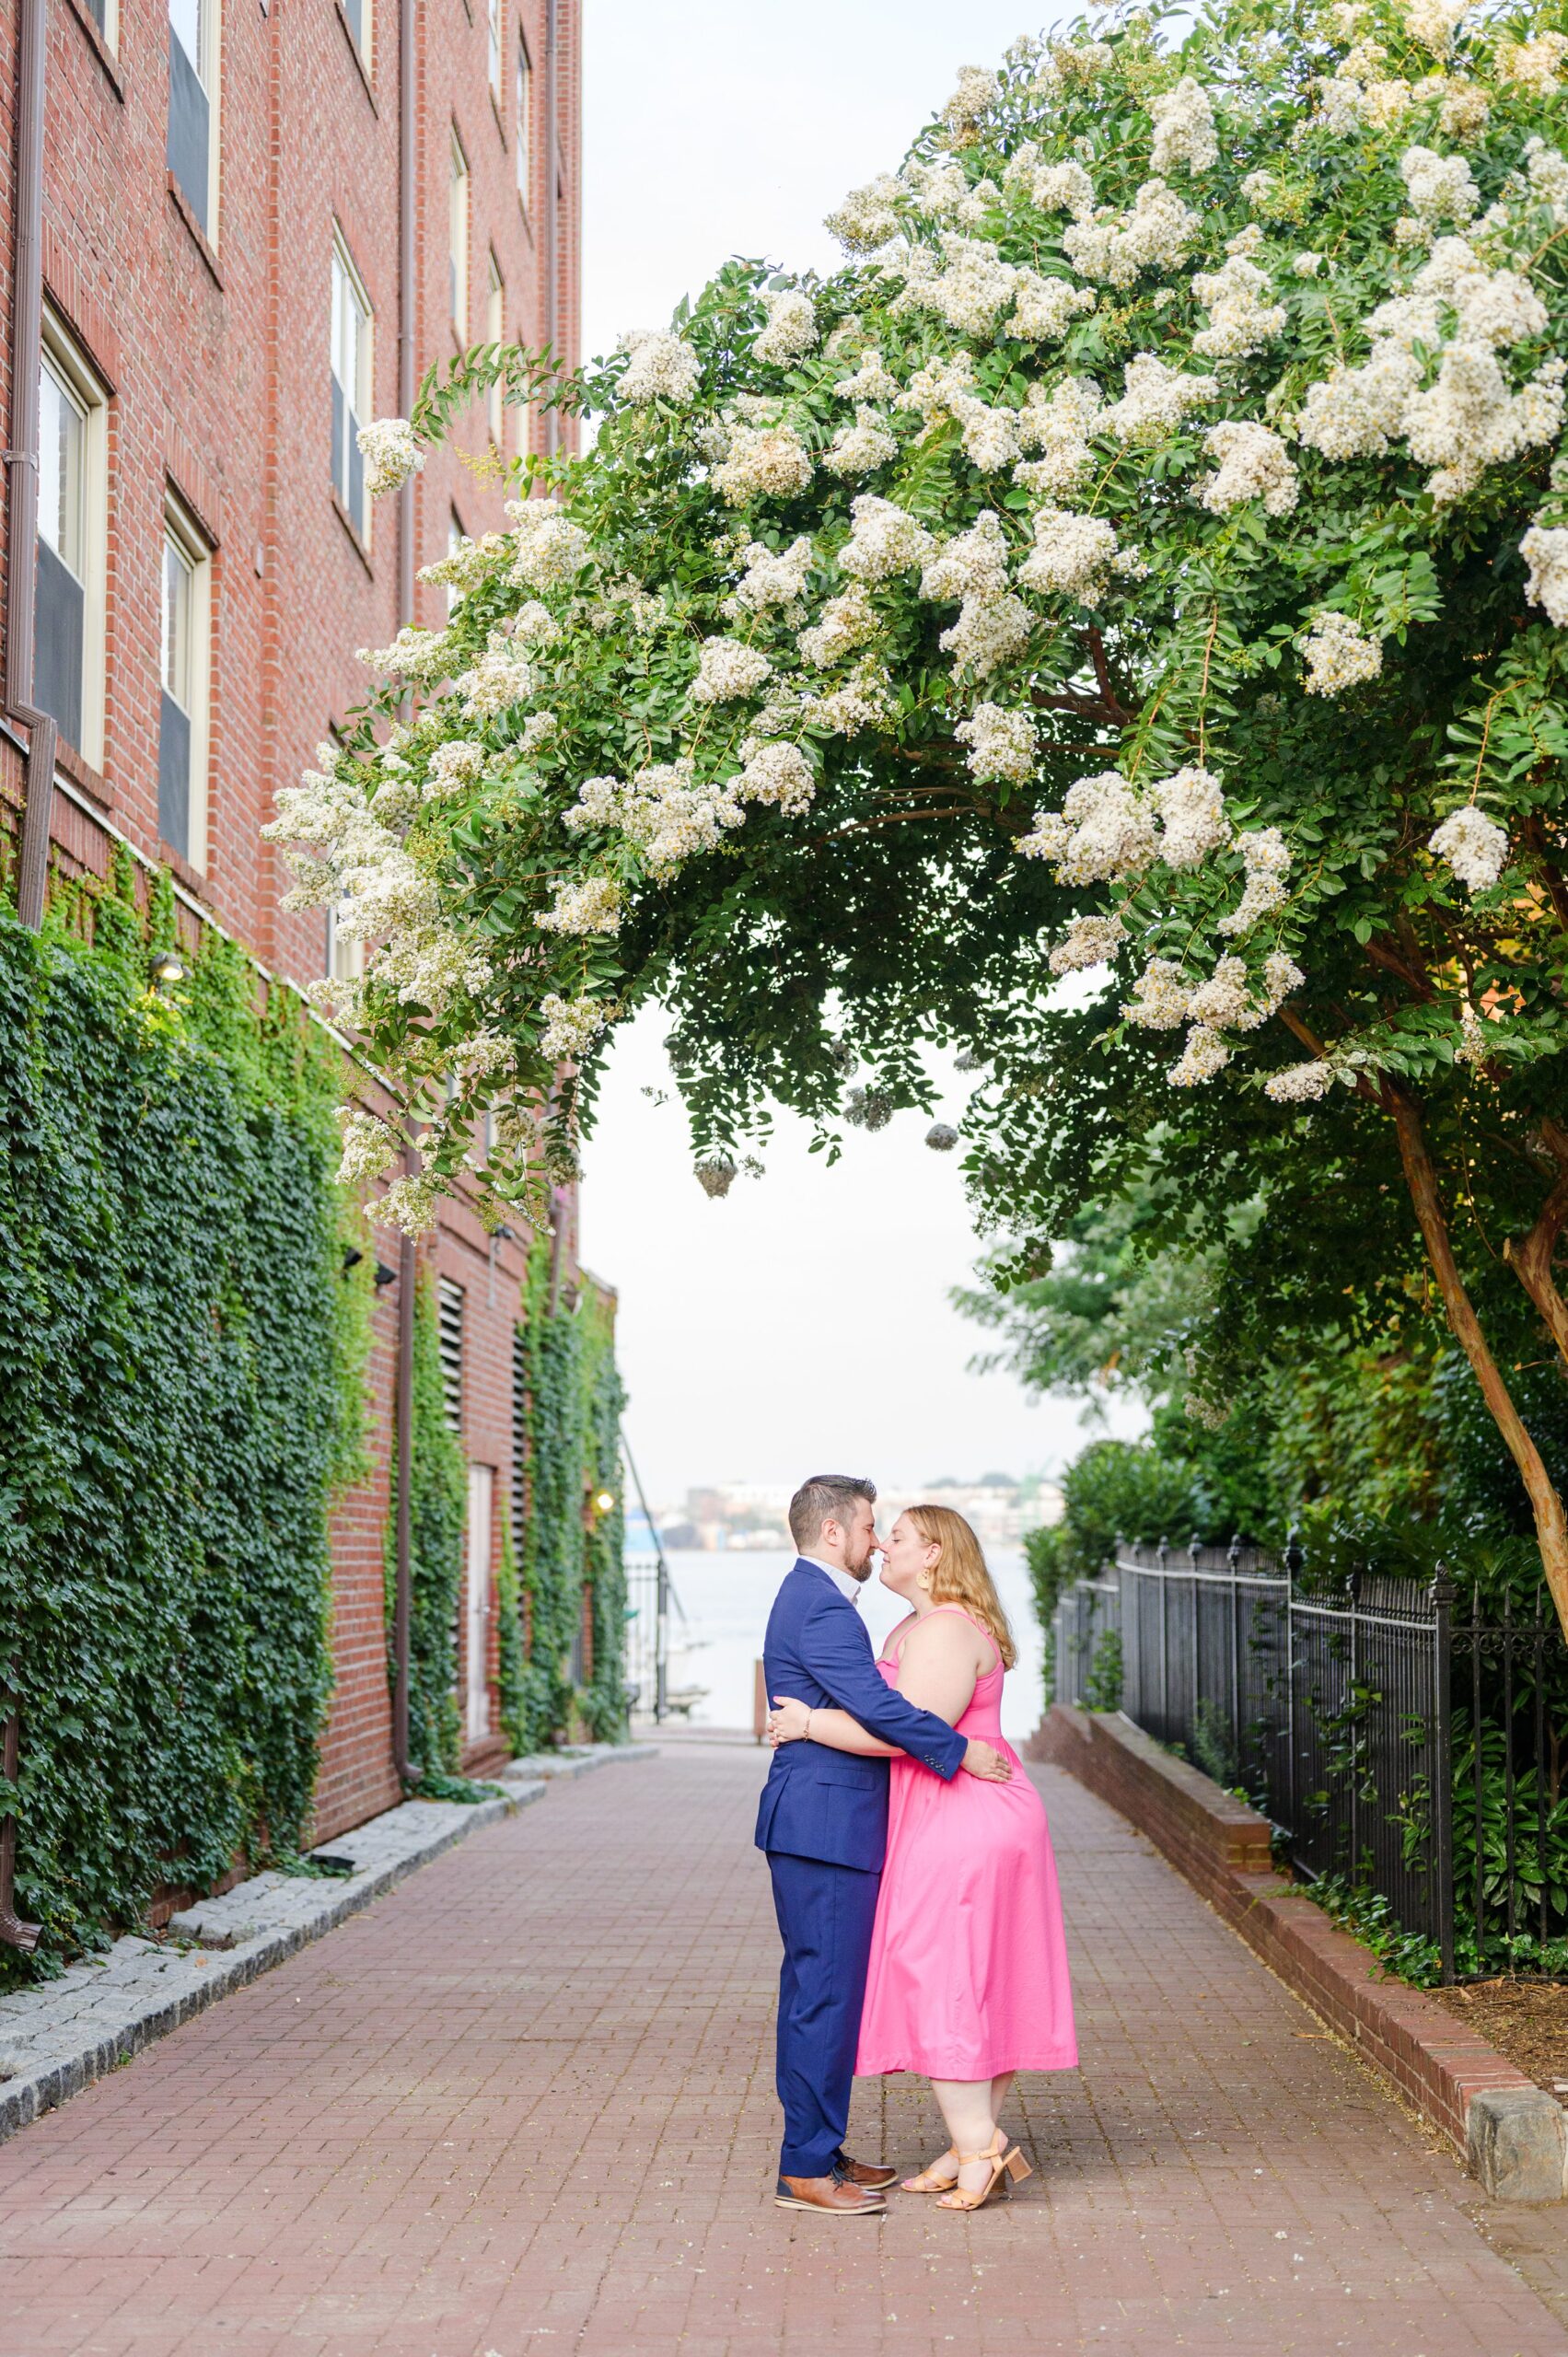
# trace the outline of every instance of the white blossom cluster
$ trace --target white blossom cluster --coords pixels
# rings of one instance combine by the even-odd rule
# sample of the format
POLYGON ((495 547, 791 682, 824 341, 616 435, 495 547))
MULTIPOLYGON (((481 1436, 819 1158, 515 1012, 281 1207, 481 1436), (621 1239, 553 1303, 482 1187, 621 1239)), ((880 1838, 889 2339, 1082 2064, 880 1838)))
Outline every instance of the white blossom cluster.
POLYGON ((899 442, 888 424, 869 404, 858 407, 854 425, 838 428, 821 462, 827 470, 843 478, 858 478, 877 470, 898 456, 899 442))
POLYGON ((885 581, 924 563, 934 548, 933 536, 904 507, 871 494, 860 494, 852 502, 852 535, 839 553, 839 567, 843 572, 866 582, 885 581))
POLYGON ((1199 1086, 1214 1077, 1230 1062, 1234 1051, 1220 1033, 1201 1021, 1190 1028, 1180 1058, 1167 1070, 1167 1078, 1172 1086, 1185 1087, 1199 1086))
POLYGON ((607 1018, 604 1004, 584 994, 568 1001, 557 993, 549 993, 542 999, 540 1010, 546 1019, 540 1041, 540 1052, 549 1061, 554 1062, 578 1059, 603 1028, 607 1018))
POLYGON ((338 1183, 354 1188, 381 1178, 397 1159, 401 1148, 387 1123, 365 1110, 345 1106, 337 1109, 343 1125, 341 1163, 337 1174, 338 1183))
POLYGON ((395 416, 373 421, 359 428, 355 440, 365 462, 365 487, 368 497, 376 498, 401 488, 402 483, 424 468, 425 454, 409 421, 395 416))
POLYGON ((761 651, 732 638, 716 637, 704 640, 700 650, 698 672, 689 691, 691 702, 710 705, 750 696, 772 673, 772 664, 761 651))
POLYGON ((1216 398, 1222 389, 1216 378, 1179 371, 1152 354, 1141 354, 1125 366, 1123 398, 1103 409, 1099 424, 1125 444, 1139 444, 1162 439, 1179 429, 1188 414, 1216 398))
POLYGON ((1272 291, 1269 275, 1243 255, 1231 255, 1217 272, 1195 273, 1192 282, 1193 297, 1209 313, 1209 325, 1193 336, 1193 351, 1211 358, 1234 359, 1256 353, 1283 333, 1288 316, 1284 306, 1262 299, 1272 291))
POLYGON ((629 354, 629 362, 619 381, 618 397, 623 402, 638 406, 663 400, 675 406, 687 406, 695 395, 701 381, 701 357, 684 339, 671 333, 640 331, 621 337, 621 349, 629 354))
POLYGON ((793 426, 782 424, 772 426, 740 426, 735 431, 727 459, 714 470, 713 482, 730 506, 740 506, 759 497, 786 497, 807 489, 814 470, 807 451, 793 426))
POLYGON ((1311 631, 1302 644, 1308 667, 1304 685, 1307 692, 1329 698, 1380 675, 1383 668, 1383 644, 1352 617, 1336 610, 1321 609, 1313 616, 1311 631))
POLYGON ((1114 913, 1109 916, 1085 915, 1074 920, 1063 940, 1051 950, 1048 961, 1051 971, 1059 975, 1093 967, 1111 959, 1128 935, 1121 918, 1114 913))
POLYGON ((1162 176, 1183 165, 1195 173, 1209 169, 1218 159, 1219 150, 1213 107, 1206 88, 1191 75, 1184 75, 1172 90, 1150 99, 1148 110, 1156 129, 1150 161, 1154 173, 1162 176))
POLYGON ((1016 843, 1019 855, 1043 858, 1054 865, 1059 880, 1066 885, 1125 881, 1142 875, 1154 862, 1157 850, 1155 813, 1149 803, 1116 772, 1105 772, 1078 780, 1066 792, 1061 812, 1038 815, 1034 830, 1016 843))
POLYGON ((1563 62, 1568 59, 1568 37, 1551 29, 1520 42, 1506 41, 1499 44, 1496 62, 1502 78, 1539 96, 1553 96, 1562 88, 1563 62))
POLYGON ((1095 186, 1082 165, 1074 159, 1041 165, 1038 145, 1027 141, 1016 151, 1004 174, 1004 184, 1011 190, 1023 192, 1037 209, 1047 214, 1066 213, 1076 222, 1090 219, 1095 210, 1095 186))
POLYGON ((1019 439, 1024 448, 1039 448, 1044 456, 1020 463, 1013 480, 1037 493, 1059 495, 1071 493, 1094 468, 1094 455, 1087 437, 1099 430, 1104 403, 1099 387, 1090 378, 1065 377, 1048 391, 1039 384, 1031 385, 1018 424, 1019 439))
POLYGON ((850 376, 836 382, 832 389, 835 397, 860 404, 874 404, 896 400, 901 389, 899 379, 884 366, 879 349, 873 344, 860 355, 858 366, 850 376))
MULTIPOLYGON (((611 777, 590 778, 581 786, 577 805, 566 814, 564 823, 571 832, 616 830, 636 849, 648 874, 657 881, 669 877, 691 859, 714 847, 725 830, 740 825, 744 815, 732 779, 726 787, 698 780, 690 755, 674 761, 648 765, 625 784, 611 777)), ((561 930, 610 929, 571 926, 561 930)))
POLYGON ((806 725, 847 737, 887 726, 896 714, 890 678, 885 667, 865 658, 831 690, 805 699, 800 716, 806 725))
POLYGON ((975 130, 1000 98, 1001 86, 998 76, 989 69, 974 66, 966 66, 960 69, 958 85, 943 109, 943 119, 951 130, 961 134, 975 130))
POLYGON ((1538 519, 1524 535, 1518 545, 1529 569, 1526 586, 1527 601, 1542 607, 1552 622, 1560 627, 1568 626, 1568 529, 1544 527, 1538 519))
POLYGON ((819 331, 815 306, 810 296, 796 289, 764 293, 761 297, 767 315, 765 326, 756 338, 752 348, 758 359, 784 366, 810 350, 818 341, 819 331))
POLYGON ((494 719, 531 695, 535 677, 526 657, 506 640, 494 641, 475 664, 456 681, 464 719, 482 723, 494 719))
POLYGON ((888 243, 897 233, 900 224, 898 204, 901 192, 900 181, 891 175, 880 175, 864 187, 851 192, 823 224, 851 254, 871 253, 888 243))
POLYGON ((1289 1066, 1271 1074, 1264 1083, 1264 1095, 1275 1103, 1296 1104, 1316 1102, 1328 1092, 1334 1079, 1333 1068, 1325 1061, 1318 1060, 1289 1066))
POLYGON ((1098 299, 1094 288, 1078 286, 1067 278, 1042 275, 1031 269, 1019 271, 1015 308, 1005 323, 1007 333, 1019 340, 1042 343, 1062 341, 1073 320, 1094 310, 1098 299))
POLYGON ((1016 570, 1018 585, 1047 594, 1067 596, 1090 608, 1099 604, 1120 552, 1115 527, 1106 520, 1049 506, 1037 511, 1033 523, 1034 547, 1016 570))
POLYGON ((1092 220, 1072 223, 1063 233, 1063 249, 1085 278, 1117 287, 1132 286, 1141 273, 1157 267, 1172 267, 1184 261, 1202 222, 1157 176, 1144 183, 1136 192, 1132 212, 1120 217, 1111 207, 1098 208, 1092 220))
POLYGON ((968 766, 978 782, 1027 784, 1033 778, 1038 754, 1038 734, 1032 714, 983 701, 977 703, 971 715, 954 727, 955 739, 968 747, 968 766))
POLYGON ((1033 626, 1028 610, 1016 597, 1005 594, 995 598, 965 597, 958 621, 941 634, 938 646, 954 656, 955 662, 976 678, 987 678, 999 667, 1020 656, 1028 644, 1033 626))
POLYGON ((1457 878, 1473 893, 1496 885, 1507 859, 1508 839, 1505 830, 1493 819, 1471 804, 1458 807, 1438 826, 1429 839, 1429 849, 1448 865, 1457 878))
POLYGON ((461 792, 477 783, 483 773, 489 756, 485 746, 474 740, 448 739, 436 747, 431 756, 427 774, 427 792, 433 796, 443 798, 461 792))
POLYGON ((816 792, 816 775, 807 757, 796 745, 778 741, 767 742, 751 738, 742 747, 743 769, 732 790, 748 800, 776 806, 785 816, 798 816, 809 807, 816 792))
POLYGON ((919 596, 925 599, 943 600, 969 598, 995 598, 1005 592, 1008 585, 1008 548, 1003 526, 994 510, 983 508, 971 527, 943 542, 925 561, 919 586, 919 596))
POLYGON ((877 635, 882 624, 864 584, 853 580, 848 589, 825 602, 816 624, 799 634, 797 644, 803 659, 814 668, 828 668, 877 635))
POLYGON ((1144 1029, 1165 1030, 1178 1028, 1187 1020, 1191 990, 1181 962, 1159 957, 1150 958, 1133 986, 1132 997, 1121 1004, 1121 1012, 1124 1018, 1144 1029))
POLYGON ((814 550, 808 536, 797 536, 784 551, 774 552, 760 542, 750 542, 740 552, 747 568, 734 592, 724 601, 723 610, 727 619, 737 621, 745 613, 759 614, 794 606, 803 598, 814 561, 814 550))
POLYGON ((368 668, 417 685, 431 686, 446 677, 450 666, 449 643, 446 631, 432 631, 404 624, 390 645, 380 649, 360 648, 356 659, 368 668))
POLYGON ((1222 935, 1238 938, 1249 933, 1263 917, 1283 904, 1286 897, 1284 879, 1292 864, 1292 853, 1280 828, 1271 827, 1242 833, 1235 842, 1243 859, 1244 890, 1237 908, 1220 920, 1215 929, 1222 935))
POLYGON ((1232 831, 1218 777, 1202 765, 1187 765, 1151 787, 1151 796, 1160 815, 1159 856, 1171 867, 1182 871, 1195 868, 1231 841, 1232 831))
POLYGON ((508 503, 508 511, 516 522, 516 549, 510 578, 518 586, 544 591, 567 586, 576 578, 590 553, 590 540, 584 528, 563 513, 554 501, 540 499, 508 503))
POLYGON ((1299 475, 1283 439, 1269 428, 1250 420, 1224 422, 1207 430, 1203 444, 1205 454, 1217 462, 1214 473, 1202 478, 1196 488, 1201 503, 1212 512, 1222 513, 1260 499, 1268 514, 1280 517, 1293 512, 1299 497, 1299 475))
POLYGON ((617 934, 622 916, 623 897, 621 886, 610 876, 591 874, 581 877, 563 879, 557 886, 552 906, 536 920, 540 929, 574 936, 617 934))

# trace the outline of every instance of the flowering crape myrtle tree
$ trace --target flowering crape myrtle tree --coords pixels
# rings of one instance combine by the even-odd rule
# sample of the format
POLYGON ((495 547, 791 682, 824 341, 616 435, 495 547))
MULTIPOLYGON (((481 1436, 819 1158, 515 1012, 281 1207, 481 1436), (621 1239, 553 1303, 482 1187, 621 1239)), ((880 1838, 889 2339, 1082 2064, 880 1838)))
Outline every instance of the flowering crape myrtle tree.
MULTIPOLYGON (((1197 22, 1121 9, 962 76, 899 171, 852 193, 830 220, 849 259, 824 280, 733 262, 677 320, 552 393, 602 419, 586 460, 523 469, 510 527, 428 568, 459 594, 449 623, 367 657, 384 679, 356 736, 285 796, 273 833, 297 845, 298 900, 337 904, 369 952, 343 1011, 401 1088, 423 1166, 390 1187, 387 1215, 417 1228, 492 1121, 482 1185, 510 1204, 566 1157, 607 1028, 651 994, 675 1009, 675 1053, 707 1185, 721 1192, 769 1097, 874 1125, 923 1097, 921 1048, 954 1040, 991 1066, 968 1123, 976 1183, 1007 1213, 1005 1139, 1027 1196, 1030 1156, 1088 1060, 1104 1101, 1180 1108, 1339 1169, 1366 1124, 1394 1141, 1434 1283, 1528 1493, 1558 1606, 1568 1619, 1564 1508, 1475 1311, 1455 1221, 1481 1219, 1566 1362, 1568 1320, 1553 1262, 1568 1208, 1563 981, 1568 883, 1562 791, 1568 584, 1568 456, 1560 460, 1568 331, 1568 38, 1510 8, 1218 0, 1197 22), (1048 1003, 1052 981, 1081 969, 1105 988, 1091 1026, 1048 1003), (872 1078, 840 1105, 857 1058, 872 1078)), ((366 429, 372 481, 391 488, 489 381, 536 390, 540 361, 487 349, 426 387, 413 418, 366 429)), ((346 1171, 389 1169, 405 1139, 363 1112, 348 1120, 346 1171)))

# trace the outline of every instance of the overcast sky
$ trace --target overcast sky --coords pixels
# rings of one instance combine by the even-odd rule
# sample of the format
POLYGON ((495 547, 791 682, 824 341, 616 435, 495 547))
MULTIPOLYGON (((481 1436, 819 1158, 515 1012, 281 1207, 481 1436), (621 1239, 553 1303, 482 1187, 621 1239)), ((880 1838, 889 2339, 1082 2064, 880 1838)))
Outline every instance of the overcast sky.
MULTIPOLYGON (((738 1179, 727 1201, 710 1202, 694 1180, 686 1128, 661 1051, 662 1023, 648 1013, 617 1043, 598 1129, 587 1150, 583 1211, 584 1258, 621 1291, 621 1362, 632 1396, 627 1426, 647 1487, 661 1505, 705 1480, 792 1481, 813 1469, 865 1470, 889 1484, 1056 1468, 1083 1443, 1075 1404, 1030 1401, 1008 1377, 965 1373, 981 1336, 947 1306, 947 1288, 967 1280, 974 1257, 957 1160, 923 1147, 924 1120, 905 1114, 876 1138, 854 1133, 844 1161, 826 1170, 797 1125, 781 1121, 761 1180, 738 1179), (660 1108, 644 1091, 663 1087, 671 1099, 660 1108)), ((680 294, 697 288, 731 252, 830 268, 839 257, 820 221, 848 189, 897 166, 911 137, 968 63, 994 64, 1012 37, 1041 22, 994 0, 587 0, 585 344, 606 351, 627 328, 664 325, 680 294)))

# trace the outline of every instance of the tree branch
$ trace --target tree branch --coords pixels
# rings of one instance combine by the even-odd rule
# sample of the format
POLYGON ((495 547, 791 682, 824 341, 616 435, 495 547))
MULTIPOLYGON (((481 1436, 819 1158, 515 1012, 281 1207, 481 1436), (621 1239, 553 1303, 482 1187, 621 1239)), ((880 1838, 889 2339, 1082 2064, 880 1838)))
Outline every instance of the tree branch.
POLYGON ((1434 994, 1424 976, 1414 971, 1406 961, 1375 939, 1369 939, 1363 946, 1367 958, 1377 967, 1400 979, 1422 1000, 1430 1002, 1434 994))
POLYGON ((1472 1369, 1492 1416, 1517 1468, 1531 1504, 1545 1573, 1564 1632, 1568 1634, 1568 1514, 1493 1356, 1455 1259, 1437 1180, 1417 1101, 1398 1083, 1388 1084, 1388 1099, 1396 1125, 1402 1167, 1426 1249, 1452 1330, 1472 1369))
POLYGON ((1566 1166, 1551 1191, 1535 1224, 1525 1238, 1504 1240, 1502 1255, 1514 1271, 1549 1329, 1564 1363, 1568 1365, 1568 1306, 1557 1286, 1551 1268, 1558 1240, 1568 1219, 1568 1169, 1566 1166))
POLYGON ((1134 715, 1123 706, 1114 686, 1100 631, 1098 626, 1090 626, 1086 634, 1103 704, 1120 717, 1120 725, 1130 726, 1134 715))

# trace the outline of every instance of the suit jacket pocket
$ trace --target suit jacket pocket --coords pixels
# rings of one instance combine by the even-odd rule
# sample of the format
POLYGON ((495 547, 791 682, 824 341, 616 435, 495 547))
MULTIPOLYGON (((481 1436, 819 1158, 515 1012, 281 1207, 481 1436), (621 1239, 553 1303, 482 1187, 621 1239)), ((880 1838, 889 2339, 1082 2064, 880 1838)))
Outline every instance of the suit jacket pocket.
POLYGON ((844 1755, 830 1753, 817 1766, 817 1779, 819 1782, 874 1792, 878 1788, 883 1763, 857 1759, 844 1755))

